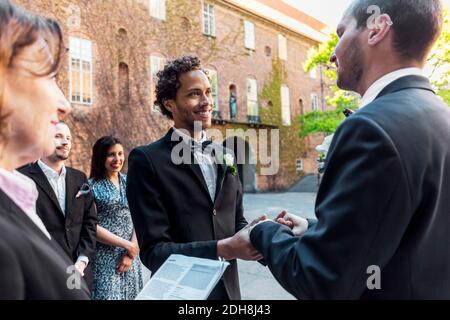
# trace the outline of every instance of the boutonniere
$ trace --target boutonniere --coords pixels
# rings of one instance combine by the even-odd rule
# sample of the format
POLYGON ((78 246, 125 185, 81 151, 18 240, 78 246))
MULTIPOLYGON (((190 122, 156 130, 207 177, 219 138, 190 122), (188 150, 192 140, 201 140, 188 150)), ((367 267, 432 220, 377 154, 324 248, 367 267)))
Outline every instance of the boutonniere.
POLYGON ((223 159, 223 163, 225 164, 226 168, 226 170, 230 172, 233 176, 236 176, 237 174, 237 167, 235 163, 234 164, 234 159, 233 155, 229 154, 224 154, 223 159))
POLYGON ((77 193, 75 197, 75 199, 76 199, 82 196, 82 195, 86 195, 87 194, 91 191, 91 187, 88 185, 90 184, 84 183, 80 189, 77 193))

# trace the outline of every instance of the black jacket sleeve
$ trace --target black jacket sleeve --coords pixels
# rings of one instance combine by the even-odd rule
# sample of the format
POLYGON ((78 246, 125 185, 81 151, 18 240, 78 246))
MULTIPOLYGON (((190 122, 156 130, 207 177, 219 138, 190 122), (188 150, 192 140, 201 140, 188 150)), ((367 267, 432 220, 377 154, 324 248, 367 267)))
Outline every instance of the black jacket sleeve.
POLYGON ((369 276, 367 270, 370 265, 378 265, 382 270, 397 249, 411 218, 413 210, 407 175, 402 164, 402 160, 390 136, 375 122, 362 116, 355 114, 344 122, 338 129, 333 140, 326 162, 326 168, 316 203, 317 223, 307 230, 303 236, 296 238, 288 228, 275 223, 264 223, 257 226, 251 232, 251 240, 254 245, 263 255, 272 273, 282 286, 296 297, 302 299, 358 299, 367 288, 366 284, 369 276))
POLYGON ((144 150, 137 148, 130 153, 129 160, 129 168, 127 178, 127 197, 136 233, 140 249, 140 257, 143 263, 154 273, 171 254, 180 254, 191 256, 213 259, 217 259, 217 240, 183 243, 177 243, 173 242, 170 234, 171 227, 168 215, 164 206, 158 186, 158 178, 151 160, 144 150))
MULTIPOLYGON (((96 208, 94 204, 94 198, 92 192, 85 195, 85 204, 84 209, 83 222, 80 235, 80 241, 78 251, 78 255, 84 255, 88 257, 90 261, 92 261, 96 246, 96 240, 97 224, 98 222, 96 208)), ((83 174, 83 181, 87 182, 87 177, 83 174)))

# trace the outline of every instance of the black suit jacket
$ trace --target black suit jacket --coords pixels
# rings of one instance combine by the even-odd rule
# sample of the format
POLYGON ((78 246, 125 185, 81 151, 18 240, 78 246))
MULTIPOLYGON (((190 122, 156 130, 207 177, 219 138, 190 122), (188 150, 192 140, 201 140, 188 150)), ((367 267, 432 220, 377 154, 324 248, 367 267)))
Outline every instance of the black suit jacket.
POLYGON ((284 288, 300 299, 450 299, 450 132, 450 109, 433 93, 428 79, 418 76, 406 76, 388 85, 373 102, 346 119, 336 132, 326 160, 326 170, 317 196, 315 212, 319 220, 302 236, 296 239, 286 227, 267 222, 257 226, 251 233, 251 242, 262 252, 271 271, 284 288), (373 265, 380 267, 381 290, 369 290, 367 279, 375 274, 369 267, 373 265))
MULTIPOLYGON (((179 143, 171 140, 173 129, 170 129, 166 136, 152 144, 134 149, 129 156, 129 168, 127 182, 127 196, 140 248, 140 256, 142 261, 152 272, 156 271, 171 254, 180 254, 202 258, 217 259, 217 241, 231 236, 248 224, 243 215, 242 194, 242 187, 238 177, 225 170, 223 165, 218 165, 218 172, 216 196, 214 203, 210 196, 200 168, 198 164, 184 164, 176 165, 172 163, 171 158, 172 149, 179 143)), ((218 285, 211 295, 210 299, 240 299, 240 293, 237 266, 237 262, 233 260, 225 272, 222 283, 218 285)))
MULTIPOLYGON (((44 173, 37 162, 19 169, 20 171, 35 181, 39 192, 39 197, 37 201, 37 212, 52 237, 64 250, 74 263, 79 256, 83 255, 87 256, 91 263, 96 245, 96 236, 97 216, 92 193, 89 193, 76 198, 78 192, 87 179, 84 173, 70 167, 66 167, 66 209, 64 214, 58 202, 56 195, 44 173)), ((86 280, 91 287, 93 280, 92 271, 89 263, 85 271, 86 280)))
POLYGON ((89 299, 89 292, 85 282, 80 276, 80 289, 69 289, 67 283, 73 284, 70 278, 74 271, 67 268, 74 264, 56 242, 47 238, 44 234, 32 221, 4 192, 0 190, 0 255, 1 259, 0 268, 0 299, 16 300, 20 299, 41 300, 65 299, 69 300, 76 299, 89 299))

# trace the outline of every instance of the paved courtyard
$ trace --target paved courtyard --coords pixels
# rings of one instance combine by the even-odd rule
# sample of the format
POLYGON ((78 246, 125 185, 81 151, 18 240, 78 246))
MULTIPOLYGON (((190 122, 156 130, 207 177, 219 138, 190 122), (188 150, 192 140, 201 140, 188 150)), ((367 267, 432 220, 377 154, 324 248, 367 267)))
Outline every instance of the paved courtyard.
MULTIPOLYGON (((253 194, 245 194, 244 199, 245 216, 249 222, 265 213, 272 218, 285 209, 294 214, 309 218, 314 218, 314 206, 316 195, 315 193, 301 193, 293 192, 291 193, 275 193, 253 194)), ((238 260, 239 269, 240 283, 242 298, 246 300, 288 300, 295 298, 284 290, 273 277, 268 268, 263 266, 256 262, 238 260)))

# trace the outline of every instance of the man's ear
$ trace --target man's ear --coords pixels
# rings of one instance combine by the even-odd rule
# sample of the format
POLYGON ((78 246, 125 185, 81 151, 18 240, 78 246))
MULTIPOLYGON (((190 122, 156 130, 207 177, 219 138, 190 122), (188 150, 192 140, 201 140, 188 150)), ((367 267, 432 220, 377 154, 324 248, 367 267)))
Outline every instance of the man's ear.
POLYGON ((389 15, 387 14, 382 14, 376 18, 376 20, 373 26, 370 30, 369 33, 368 44, 371 46, 375 46, 386 38, 391 30, 393 23, 389 15))
POLYGON ((163 101, 163 104, 166 109, 170 112, 173 113, 173 109, 175 106, 175 104, 173 100, 171 99, 167 99, 163 101))

